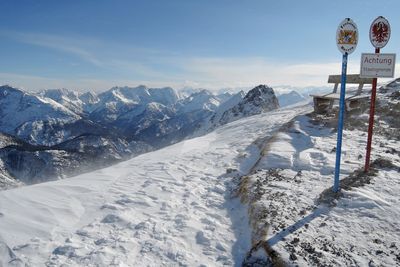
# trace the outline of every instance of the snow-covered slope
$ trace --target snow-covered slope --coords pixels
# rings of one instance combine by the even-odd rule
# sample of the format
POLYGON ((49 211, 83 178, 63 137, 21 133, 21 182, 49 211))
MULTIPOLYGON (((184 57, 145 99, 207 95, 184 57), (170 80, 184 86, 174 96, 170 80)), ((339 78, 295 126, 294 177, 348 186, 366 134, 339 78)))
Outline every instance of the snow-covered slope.
POLYGON ((87 113, 91 113, 96 106, 96 105, 100 100, 97 95, 96 93, 90 91, 82 94, 79 94, 79 99, 82 101, 83 105, 83 110, 87 113))
POLYGON ((381 89, 377 98, 371 169, 369 173, 364 172, 365 152, 369 113, 358 110, 346 114, 342 151, 341 171, 340 178, 341 192, 335 195, 332 191, 336 155, 337 121, 334 116, 316 115, 299 116, 265 145, 264 155, 253 169, 252 174, 242 178, 241 196, 248 203, 252 228, 253 252, 247 260, 248 265, 256 264, 267 265, 271 262, 292 266, 400 266, 400 200, 398 196, 400 189, 400 154, 398 150, 400 146, 400 91, 396 81, 381 89))
POLYGON ((85 104, 84 103, 79 97, 79 93, 66 89, 62 88, 64 89, 49 89, 39 92, 39 95, 43 97, 52 99, 62 105, 76 114, 80 114, 84 112, 84 108, 85 104))
POLYGON ((242 91, 240 91, 240 92, 232 96, 218 107, 218 108, 210 119, 211 124, 217 124, 221 121, 221 117, 223 116, 226 111, 230 110, 234 107, 238 105, 239 105, 240 102, 242 102, 244 97, 245 97, 245 93, 242 91))
POLYGON ((162 104, 157 102, 150 102, 149 104, 143 105, 139 108, 134 109, 120 116, 117 121, 114 125, 118 126, 129 139, 135 139, 139 135, 142 130, 146 129, 152 125, 156 125, 165 120, 166 120, 175 115, 173 109, 162 104))
POLYGON ((231 198, 230 189, 234 188, 234 178, 241 174, 246 174, 259 157, 258 145, 263 138, 270 136, 284 123, 300 113, 308 111, 309 106, 296 109, 277 111, 250 117, 228 124, 204 136, 184 141, 157 151, 145 154, 114 166, 65 180, 51 182, 0 192, 0 257, 4 264, 26 264, 34 266, 60 266, 64 264, 71 266, 176 266, 180 265, 195 266, 239 266, 251 245, 249 233, 246 208, 235 198, 231 198))
POLYGON ((34 144, 53 144, 65 140, 70 134, 69 130, 59 129, 67 124, 71 124, 81 119, 81 117, 60 104, 49 98, 45 98, 24 92, 20 90, 7 86, 0 86, 0 119, 1 131, 9 134, 14 135, 34 144))

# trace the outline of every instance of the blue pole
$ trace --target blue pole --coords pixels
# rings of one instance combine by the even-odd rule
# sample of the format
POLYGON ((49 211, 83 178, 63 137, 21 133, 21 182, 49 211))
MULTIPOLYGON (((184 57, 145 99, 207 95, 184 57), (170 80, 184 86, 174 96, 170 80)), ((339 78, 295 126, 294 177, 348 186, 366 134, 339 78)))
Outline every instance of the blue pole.
POLYGON ((339 191, 339 183, 340 167, 341 155, 342 139, 343 125, 345 109, 345 94, 346 82, 347 62, 348 54, 346 53, 344 54, 343 55, 342 63, 341 86, 340 97, 339 110, 339 114, 337 134, 337 139, 336 160, 335 173, 333 191, 335 193, 339 191))

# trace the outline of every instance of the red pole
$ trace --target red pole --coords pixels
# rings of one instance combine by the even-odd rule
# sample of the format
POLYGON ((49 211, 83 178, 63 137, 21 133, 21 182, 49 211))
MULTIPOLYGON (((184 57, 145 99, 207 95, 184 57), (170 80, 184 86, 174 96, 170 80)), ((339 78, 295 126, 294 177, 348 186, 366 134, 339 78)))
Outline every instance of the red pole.
MULTIPOLYGON (((365 163, 365 167, 364 172, 368 172, 369 170, 371 150, 372 137, 373 133, 374 122, 375 106, 376 96, 377 78, 373 78, 371 95, 370 110, 369 123, 368 132, 367 147, 365 163)), ((376 48, 375 51, 376 54, 380 53, 380 48, 376 48)))

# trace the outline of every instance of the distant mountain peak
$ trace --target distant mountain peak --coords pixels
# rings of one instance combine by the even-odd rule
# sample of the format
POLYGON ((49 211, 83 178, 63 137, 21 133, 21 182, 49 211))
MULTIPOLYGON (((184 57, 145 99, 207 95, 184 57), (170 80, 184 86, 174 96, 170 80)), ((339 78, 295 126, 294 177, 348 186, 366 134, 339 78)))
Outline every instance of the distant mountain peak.
POLYGON ((59 89, 47 89, 40 92, 39 93, 41 96, 50 98, 58 102, 62 100, 64 98, 69 99, 67 100, 78 101, 79 99, 79 93, 75 91, 63 88, 59 89))
POLYGON ((252 102, 257 105, 264 103, 267 100, 271 99, 271 97, 275 97, 275 95, 274 90, 266 85, 259 85, 249 91, 244 98, 245 101, 252 102))
POLYGON ((259 85, 252 89, 251 89, 239 103, 225 111, 222 115, 220 121, 219 119, 219 124, 225 124, 238 119, 249 116, 259 114, 263 112, 270 111, 279 108, 279 103, 277 98, 272 88, 265 85, 259 85))
POLYGON ((283 107, 295 104, 306 100, 306 97, 305 97, 296 91, 294 90, 290 91, 290 92, 279 95, 278 98, 280 106, 283 107))

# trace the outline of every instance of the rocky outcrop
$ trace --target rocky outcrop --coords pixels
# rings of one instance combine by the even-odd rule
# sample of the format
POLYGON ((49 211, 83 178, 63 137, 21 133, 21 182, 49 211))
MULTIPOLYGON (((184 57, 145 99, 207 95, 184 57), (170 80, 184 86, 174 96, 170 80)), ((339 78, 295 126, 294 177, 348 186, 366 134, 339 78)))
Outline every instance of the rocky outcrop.
POLYGON ((220 125, 228 123, 237 120, 241 118, 250 116, 273 110, 279 108, 279 103, 277 98, 272 88, 265 85, 259 85, 248 92, 242 101, 227 110, 223 113, 219 122, 220 125))

